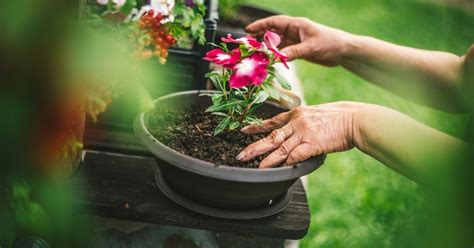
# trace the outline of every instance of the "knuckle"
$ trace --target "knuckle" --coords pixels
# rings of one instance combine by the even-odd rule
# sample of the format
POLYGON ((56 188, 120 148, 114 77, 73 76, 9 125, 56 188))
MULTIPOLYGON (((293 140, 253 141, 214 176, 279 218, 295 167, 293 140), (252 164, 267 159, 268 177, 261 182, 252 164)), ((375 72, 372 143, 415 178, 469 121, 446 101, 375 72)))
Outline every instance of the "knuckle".
POLYGON ((272 125, 276 125, 279 121, 278 116, 275 116, 273 117, 268 120, 268 124, 274 126, 272 125))
POLYGON ((274 132, 273 130, 269 136, 269 141, 272 143, 277 143, 280 135, 280 131, 278 130, 274 130, 274 132))
POLYGON ((297 107, 292 110, 292 114, 294 115, 298 115, 302 113, 304 111, 304 107, 300 106, 298 107, 297 107))
POLYGON ((291 153, 288 157, 288 158, 286 162, 287 164, 291 165, 295 164, 298 160, 298 156, 294 153, 291 153))
POLYGON ((279 147, 279 152, 281 155, 288 156, 290 152, 290 148, 287 146, 289 145, 283 144, 279 147))
POLYGON ((305 23, 310 22, 312 21, 308 18, 306 17, 298 17, 298 20, 302 22, 307 22, 305 23))

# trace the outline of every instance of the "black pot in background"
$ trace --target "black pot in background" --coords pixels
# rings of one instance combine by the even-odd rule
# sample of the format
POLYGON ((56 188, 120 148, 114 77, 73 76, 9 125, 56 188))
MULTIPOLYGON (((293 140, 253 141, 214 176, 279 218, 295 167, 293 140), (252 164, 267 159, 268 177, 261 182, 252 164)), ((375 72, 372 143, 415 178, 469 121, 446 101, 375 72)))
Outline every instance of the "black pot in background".
MULTIPOLYGON (((214 42, 216 33, 218 18, 217 8, 218 6, 218 0, 205 0, 206 12, 204 19, 205 29, 206 44, 201 45, 196 42, 191 49, 172 47, 169 50, 169 54, 166 65, 160 65, 156 58, 156 66, 160 73, 153 84, 143 85, 153 99, 170 93, 189 90, 202 89, 206 88, 207 79, 204 75, 209 72, 209 61, 203 60, 204 55, 212 48, 209 42, 214 42)), ((99 116, 97 123, 93 123, 89 118, 87 121, 88 128, 114 130, 132 130, 133 120, 140 110, 140 102, 138 96, 126 92, 114 100, 104 113, 99 116)), ((94 8, 97 4, 96 0, 80 0, 80 7, 84 12, 87 7, 94 8)))
POLYGON ((279 15, 279 13, 259 7, 254 6, 250 5, 241 5, 237 10, 235 16, 229 19, 219 19, 218 26, 216 32, 216 41, 220 41, 222 37, 226 37, 230 33, 234 37, 241 37, 246 35, 244 28, 249 24, 257 20, 261 19, 275 15, 279 15))
MULTIPOLYGON (((266 205, 272 200, 284 194, 298 178, 315 170, 324 162, 325 156, 323 155, 311 158, 294 166, 290 166, 266 169, 258 169, 234 167, 222 165, 217 166, 212 163, 184 155, 168 147, 151 135, 147 128, 148 120, 153 111, 139 113, 134 124, 134 131, 143 144, 160 160, 165 161, 158 164, 165 181, 172 189, 189 198, 202 204, 223 209, 251 209, 266 205)), ((211 102, 208 96, 198 96, 205 91, 186 91, 172 94, 162 97, 155 101, 155 105, 175 109, 181 109, 196 105, 210 106, 211 102)), ((277 114, 286 110, 275 104, 267 102, 262 106, 262 110, 271 114, 277 114)))

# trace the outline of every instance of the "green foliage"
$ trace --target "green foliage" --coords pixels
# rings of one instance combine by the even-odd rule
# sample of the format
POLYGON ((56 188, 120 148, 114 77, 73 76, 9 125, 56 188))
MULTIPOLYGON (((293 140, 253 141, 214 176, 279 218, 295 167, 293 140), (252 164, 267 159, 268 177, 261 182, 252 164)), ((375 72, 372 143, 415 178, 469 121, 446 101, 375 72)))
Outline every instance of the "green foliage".
POLYGON ((227 20, 233 17, 234 17, 235 14, 237 10, 238 6, 245 2, 244 0, 219 0, 219 17, 224 20, 227 20))
MULTIPOLYGON (((230 72, 226 71, 222 76, 214 72, 208 74, 209 77, 218 91, 214 93, 202 94, 211 97, 212 105, 206 109, 206 112, 210 112, 215 115, 223 117, 223 118, 214 130, 214 136, 226 130, 234 130, 245 124, 257 124, 261 123, 261 120, 253 115, 252 114, 262 103, 268 99, 269 95, 263 89, 261 85, 245 87, 238 89, 228 88, 226 78, 228 78, 230 72)), ((270 83, 266 82, 262 84, 266 85, 270 83)))
POLYGON ((197 40, 199 44, 203 45, 206 41, 205 36, 205 25, 204 23, 205 7, 203 3, 197 3, 195 8, 187 7, 184 3, 184 1, 176 1, 175 5, 171 13, 175 16, 175 20, 169 24, 171 28, 170 29, 171 34, 180 42, 183 43, 190 40, 197 40))
MULTIPOLYGON (((183 0, 177 0, 171 12, 171 14, 174 18, 172 22, 165 23, 170 33, 177 41, 179 47, 191 47, 194 41, 196 41, 202 45, 206 43, 205 34, 205 23, 204 25, 205 7, 203 1, 196 1, 195 6, 191 7, 186 6, 183 0)), ((137 9, 149 3, 143 0, 126 0, 119 10, 125 17, 131 14, 133 9, 137 9)), ((98 21, 99 20, 103 21, 98 14, 104 15, 108 13, 112 13, 117 11, 112 1, 110 0, 106 6, 100 6, 98 11, 89 11, 89 19, 98 21)), ((108 23, 109 26, 114 26, 136 32, 139 32, 138 28, 139 27, 132 22, 126 23, 118 23, 114 25, 112 23, 108 23)))
MULTIPOLYGON (((322 247, 423 247, 413 244, 422 239, 423 231, 432 227, 423 223, 423 192, 419 186, 387 168, 382 164, 356 150, 344 153, 330 154, 323 166, 309 176, 309 188, 308 193, 311 212, 311 224, 309 232, 299 246, 303 248, 322 247), (409 233, 408 245, 399 245, 406 238, 409 233)), ((440 5, 403 0, 382 0, 378 1, 366 0, 355 1, 339 0, 326 1, 318 0, 298 0, 294 1, 272 0, 248 1, 246 2, 293 16, 304 16, 320 23, 361 35, 368 35, 399 44, 420 48, 454 52, 459 55, 463 54, 474 40, 474 16, 460 10, 440 5)), ((348 100, 375 103, 393 108, 431 126, 453 135, 462 135, 465 129, 466 117, 440 112, 408 102, 392 94, 370 84, 341 68, 329 68, 298 60, 296 64, 304 89, 305 98, 308 104, 317 104, 342 100, 348 100)))
MULTIPOLYGON (((254 124, 260 124, 261 120, 252 114, 264 102, 270 98, 277 100, 285 98, 285 94, 274 88, 273 81, 278 82, 282 88, 291 89, 289 83, 275 71, 274 64, 281 61, 275 59, 274 54, 263 46, 263 48, 256 49, 244 43, 239 45, 239 61, 234 61, 231 67, 237 67, 244 60, 253 54, 257 51, 264 53, 268 60, 265 68, 267 75, 264 80, 256 85, 250 84, 240 88, 231 88, 228 84, 232 74, 235 73, 235 69, 231 69, 223 66, 221 73, 215 72, 211 72, 205 75, 213 84, 217 92, 213 93, 209 93, 201 94, 211 97, 212 105, 206 109, 206 112, 210 112, 216 115, 224 117, 214 131, 215 136, 227 129, 234 130, 243 125, 254 124)), ((226 43, 214 44, 210 44, 220 49, 221 54, 230 52, 226 43)))

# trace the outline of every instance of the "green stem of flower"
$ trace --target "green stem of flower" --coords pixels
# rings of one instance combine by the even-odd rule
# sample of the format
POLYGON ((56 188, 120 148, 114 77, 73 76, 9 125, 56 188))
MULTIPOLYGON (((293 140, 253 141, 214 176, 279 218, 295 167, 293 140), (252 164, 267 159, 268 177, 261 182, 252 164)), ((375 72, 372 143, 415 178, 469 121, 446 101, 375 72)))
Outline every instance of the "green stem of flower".
MULTIPOLYGON (((241 125, 246 116, 252 105, 253 104, 248 104, 245 108, 240 117, 239 121, 240 125, 241 125)), ((250 101, 251 99, 251 97, 254 91, 257 86, 251 86, 251 87, 248 92, 247 96, 247 100, 250 101)))

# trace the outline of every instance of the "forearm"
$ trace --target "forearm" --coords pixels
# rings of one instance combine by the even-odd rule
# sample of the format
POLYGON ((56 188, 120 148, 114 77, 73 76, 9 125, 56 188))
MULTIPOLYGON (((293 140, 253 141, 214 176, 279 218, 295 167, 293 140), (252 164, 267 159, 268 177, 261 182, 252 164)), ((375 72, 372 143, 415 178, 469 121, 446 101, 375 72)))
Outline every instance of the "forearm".
POLYGON ((448 169, 446 166, 451 166, 456 159, 460 158, 464 151, 468 148, 468 144, 456 138, 446 134, 420 123, 409 117, 393 110, 384 107, 368 104, 366 104, 355 113, 353 127, 354 145, 360 150, 375 158, 394 170, 408 177, 420 182, 429 182, 432 174, 438 171, 448 169))
POLYGON ((423 50, 400 46, 365 36, 352 36, 351 41, 344 53, 341 63, 342 66, 367 80, 383 87, 410 100, 442 109, 453 112, 465 112, 464 103, 459 98, 462 81, 462 59, 456 55, 444 52, 430 51, 423 50))

